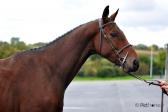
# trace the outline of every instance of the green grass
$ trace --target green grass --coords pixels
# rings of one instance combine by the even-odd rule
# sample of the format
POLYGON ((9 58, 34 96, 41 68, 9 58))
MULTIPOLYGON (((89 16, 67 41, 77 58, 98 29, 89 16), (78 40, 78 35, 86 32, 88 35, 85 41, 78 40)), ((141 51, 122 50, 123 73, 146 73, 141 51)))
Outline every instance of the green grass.
MULTIPOLYGON (((88 81, 92 80, 90 81, 99 80, 136 80, 134 77, 130 76, 122 76, 108 77, 103 77, 105 78, 99 77, 84 77, 76 76, 74 79, 74 81, 88 81)), ((146 75, 142 76, 142 78, 147 79, 147 80, 152 79, 148 76, 150 75, 146 75)))

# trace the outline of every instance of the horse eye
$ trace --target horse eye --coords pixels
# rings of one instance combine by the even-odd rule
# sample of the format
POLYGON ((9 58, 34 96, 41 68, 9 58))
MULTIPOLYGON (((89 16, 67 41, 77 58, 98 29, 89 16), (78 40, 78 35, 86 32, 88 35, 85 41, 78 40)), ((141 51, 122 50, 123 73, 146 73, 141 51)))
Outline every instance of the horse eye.
POLYGON ((110 35, 113 37, 117 37, 117 33, 116 32, 112 32, 110 35))

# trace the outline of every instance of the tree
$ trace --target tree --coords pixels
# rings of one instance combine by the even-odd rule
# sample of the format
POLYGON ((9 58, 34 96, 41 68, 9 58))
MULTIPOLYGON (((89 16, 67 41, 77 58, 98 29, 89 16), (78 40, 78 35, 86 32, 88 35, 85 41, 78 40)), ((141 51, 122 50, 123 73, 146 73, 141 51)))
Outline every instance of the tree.
POLYGON ((156 51, 160 48, 156 45, 154 44, 151 46, 149 46, 153 49, 152 50, 156 51))
POLYGON ((30 47, 26 45, 23 41, 19 41, 19 38, 15 37, 13 37, 12 39, 11 37, 11 42, 10 43, 6 42, 2 42, 1 40, 0 45, 0 58, 5 58, 19 51, 21 51, 29 48, 30 47))
POLYGON ((136 49, 143 50, 148 50, 149 49, 146 45, 142 44, 139 44, 135 46, 136 49))
POLYGON ((19 42, 19 37, 12 37, 11 40, 11 44, 14 45, 18 44, 19 42))
POLYGON ((9 43, 5 42, 0 42, 0 58, 5 58, 9 56, 15 52, 15 48, 12 48, 9 43))

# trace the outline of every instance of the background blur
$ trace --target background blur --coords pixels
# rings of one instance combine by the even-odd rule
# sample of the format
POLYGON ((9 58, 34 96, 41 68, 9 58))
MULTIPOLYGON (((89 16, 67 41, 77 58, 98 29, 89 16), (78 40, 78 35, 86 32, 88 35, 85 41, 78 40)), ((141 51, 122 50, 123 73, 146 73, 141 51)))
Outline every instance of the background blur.
MULTIPOLYGON (((98 0, 100 1, 94 0, 7 0, 3 1, 1 0, 0 3, 0 58, 4 58, 9 56, 16 52, 21 51, 27 49, 34 48, 42 46, 51 41, 70 30, 79 25, 98 18, 101 18, 103 10, 106 5, 110 5, 110 14, 114 13, 118 8, 120 9, 119 13, 116 19, 116 22, 118 25, 124 32, 126 36, 130 43, 134 45, 135 48, 139 55, 140 61, 141 63, 140 68, 137 74, 143 74, 148 75, 150 71, 150 65, 151 49, 153 52, 153 74, 160 76, 164 74, 165 57, 165 53, 164 46, 168 41, 168 23, 167 19, 168 15, 168 0, 98 0)), ((100 56, 95 55, 90 57, 80 71, 79 76, 85 77, 87 76, 110 77, 126 75, 120 69, 106 60, 101 58, 100 56)))

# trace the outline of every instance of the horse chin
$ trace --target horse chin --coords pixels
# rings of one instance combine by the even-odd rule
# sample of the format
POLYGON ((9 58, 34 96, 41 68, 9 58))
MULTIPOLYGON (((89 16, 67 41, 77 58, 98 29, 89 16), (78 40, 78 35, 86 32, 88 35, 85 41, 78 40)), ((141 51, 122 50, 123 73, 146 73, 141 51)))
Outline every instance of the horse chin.
POLYGON ((130 73, 138 71, 137 70, 137 69, 132 68, 134 67, 130 67, 126 65, 125 64, 122 68, 125 73, 130 73))
POLYGON ((123 71, 126 73, 130 73, 130 71, 128 67, 126 66, 122 66, 123 71))
POLYGON ((134 70, 126 64, 125 63, 122 67, 122 68, 125 73, 129 73, 134 72, 134 70))

